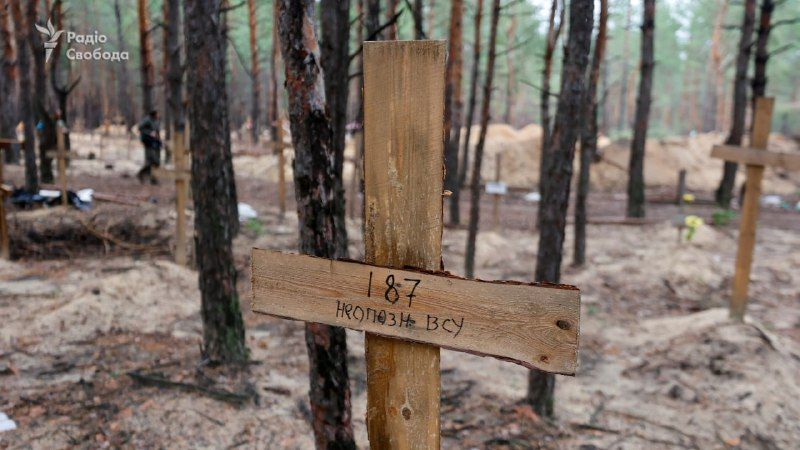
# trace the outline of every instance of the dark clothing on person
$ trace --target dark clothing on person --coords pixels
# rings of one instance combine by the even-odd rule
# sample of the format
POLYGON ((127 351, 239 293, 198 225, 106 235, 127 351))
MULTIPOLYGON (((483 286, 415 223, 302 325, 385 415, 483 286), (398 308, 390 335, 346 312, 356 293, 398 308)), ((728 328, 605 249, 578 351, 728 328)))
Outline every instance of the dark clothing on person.
POLYGON ((156 184, 157 180, 152 174, 152 167, 160 167, 160 152, 162 145, 159 135, 159 120, 149 115, 142 120, 138 126, 140 134, 140 139, 143 144, 145 153, 144 165, 137 174, 138 179, 143 183, 146 176, 152 184, 156 184))

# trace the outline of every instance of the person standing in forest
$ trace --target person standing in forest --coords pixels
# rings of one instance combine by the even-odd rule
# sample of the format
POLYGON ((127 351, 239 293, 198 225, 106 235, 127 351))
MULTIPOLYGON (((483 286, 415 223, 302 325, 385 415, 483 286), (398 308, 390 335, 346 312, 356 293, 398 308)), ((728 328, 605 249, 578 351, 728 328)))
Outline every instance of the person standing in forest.
POLYGON ((138 128, 140 135, 140 139, 144 147, 144 165, 137 174, 140 183, 145 183, 145 178, 149 178, 151 184, 157 184, 157 180, 152 173, 152 168, 160 166, 160 151, 162 144, 159 133, 160 126, 159 119, 159 114, 157 110, 151 110, 145 118, 139 123, 138 128))

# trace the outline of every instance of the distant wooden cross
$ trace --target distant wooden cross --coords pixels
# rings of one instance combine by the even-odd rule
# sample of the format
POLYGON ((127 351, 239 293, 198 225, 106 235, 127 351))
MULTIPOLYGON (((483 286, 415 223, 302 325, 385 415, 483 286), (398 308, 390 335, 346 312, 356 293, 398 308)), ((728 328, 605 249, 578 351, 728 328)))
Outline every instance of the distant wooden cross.
POLYGON ((561 374, 575 374, 579 329, 580 292, 574 287, 503 281, 489 282, 463 279, 441 271, 443 172, 443 126, 445 41, 368 42, 364 44, 365 174, 365 262, 341 261, 252 249, 252 311, 280 317, 365 331, 367 386, 367 426, 371 449, 440 449, 440 347, 503 359, 528 367, 561 374))
POLYGON ((175 252, 175 262, 180 265, 185 266, 187 262, 186 221, 186 209, 188 198, 189 181, 191 180, 191 174, 188 154, 185 143, 186 136, 184 131, 173 130, 171 134, 171 144, 173 155, 174 169, 156 168, 152 171, 157 178, 172 178, 175 180, 176 200, 176 230, 175 239, 176 243, 175 252))
POLYGON ((492 207, 493 227, 496 229, 499 225, 499 206, 500 198, 508 194, 508 188, 506 184, 501 181, 502 153, 496 154, 495 171, 495 180, 486 184, 485 189, 487 194, 491 195, 493 203, 492 207))
POLYGON ((767 150, 774 98, 757 98, 755 108, 750 143, 750 147, 719 145, 713 147, 711 157, 746 164, 746 184, 741 216, 732 296, 730 303, 730 317, 741 322, 745 314, 754 248, 761 193, 761 184, 765 166, 779 167, 788 170, 800 170, 800 155, 767 150))

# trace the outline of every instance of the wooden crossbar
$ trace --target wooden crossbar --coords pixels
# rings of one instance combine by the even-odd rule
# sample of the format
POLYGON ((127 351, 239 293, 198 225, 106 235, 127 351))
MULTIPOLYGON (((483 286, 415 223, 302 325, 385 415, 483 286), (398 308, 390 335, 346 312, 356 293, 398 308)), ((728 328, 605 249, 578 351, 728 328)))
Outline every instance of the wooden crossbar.
POLYGON ((712 148, 711 157, 754 166, 767 166, 785 169, 785 170, 796 171, 800 170, 800 154, 796 153, 779 152, 755 148, 724 145, 716 145, 712 148))

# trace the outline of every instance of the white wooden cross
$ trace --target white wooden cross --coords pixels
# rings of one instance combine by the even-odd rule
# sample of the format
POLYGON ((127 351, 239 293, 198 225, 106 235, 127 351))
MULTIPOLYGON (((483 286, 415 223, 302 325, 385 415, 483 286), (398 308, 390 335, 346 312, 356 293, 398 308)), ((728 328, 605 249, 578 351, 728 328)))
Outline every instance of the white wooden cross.
POLYGON ((750 147, 719 145, 713 147, 711 157, 746 164, 746 185, 741 215, 732 297, 730 303, 730 317, 741 322, 745 314, 755 240, 764 166, 779 167, 788 170, 800 170, 800 155, 767 150, 774 98, 757 98, 755 108, 750 143, 750 147))
POLYGON ((252 311, 290 319, 339 326, 364 331, 367 363, 367 429, 372 449, 438 449, 440 445, 440 389, 439 348, 449 349, 503 359, 531 368, 567 375, 575 374, 579 332, 580 291, 572 286, 538 285, 523 282, 466 280, 441 271, 443 171, 443 125, 445 41, 372 41, 364 44, 365 170, 365 263, 321 258, 254 249, 251 255, 252 311))

